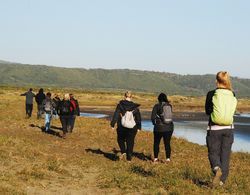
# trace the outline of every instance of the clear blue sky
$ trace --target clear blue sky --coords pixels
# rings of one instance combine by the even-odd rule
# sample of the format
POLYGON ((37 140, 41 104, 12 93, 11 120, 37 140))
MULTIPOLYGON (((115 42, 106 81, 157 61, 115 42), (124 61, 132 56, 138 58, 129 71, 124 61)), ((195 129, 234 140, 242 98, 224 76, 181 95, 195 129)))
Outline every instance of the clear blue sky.
POLYGON ((162 71, 183 74, 198 74, 215 73, 220 70, 227 70, 234 76, 250 78, 250 1, 246 0, 139 0, 7 0, 0 1, 0 59, 9 61, 33 64, 42 64, 69 67, 98 68, 122 68, 162 71))

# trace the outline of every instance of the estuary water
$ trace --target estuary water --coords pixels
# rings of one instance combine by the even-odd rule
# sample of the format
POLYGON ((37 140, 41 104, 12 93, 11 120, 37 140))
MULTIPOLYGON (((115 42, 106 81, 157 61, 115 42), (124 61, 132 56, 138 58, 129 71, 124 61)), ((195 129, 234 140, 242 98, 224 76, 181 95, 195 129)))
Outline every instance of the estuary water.
MULTIPOLYGON (((174 136, 180 138, 186 139, 188 141, 202 145, 206 145, 207 121, 197 121, 193 120, 195 121, 182 121, 174 122, 175 129, 174 130, 174 136)), ((234 142, 232 148, 233 151, 238 152, 246 152, 250 153, 250 114, 243 114, 241 115, 236 115, 235 118, 241 118, 245 119, 244 122, 235 122, 234 137, 234 142)), ((153 131, 153 126, 150 120, 143 120, 142 123, 142 129, 146 131, 153 131)), ((81 113, 81 116, 99 118, 103 118, 108 116, 109 115, 101 114, 85 113, 81 113)))

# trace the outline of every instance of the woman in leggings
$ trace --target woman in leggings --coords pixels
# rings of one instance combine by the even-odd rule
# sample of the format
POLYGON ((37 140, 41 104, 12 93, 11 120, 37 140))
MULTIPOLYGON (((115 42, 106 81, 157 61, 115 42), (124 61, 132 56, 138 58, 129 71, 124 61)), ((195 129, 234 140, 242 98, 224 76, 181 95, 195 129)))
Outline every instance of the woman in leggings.
POLYGON ((158 157, 159 151, 159 146, 161 139, 162 138, 163 138, 165 149, 166 158, 165 162, 170 162, 171 150, 171 148, 170 143, 174 128, 174 126, 172 118, 172 106, 169 102, 167 98, 166 94, 162 93, 158 96, 158 102, 153 108, 151 116, 151 120, 154 126, 154 131, 153 129, 154 137, 154 147, 153 145, 154 151, 154 157, 153 162, 157 162, 159 161, 158 157))

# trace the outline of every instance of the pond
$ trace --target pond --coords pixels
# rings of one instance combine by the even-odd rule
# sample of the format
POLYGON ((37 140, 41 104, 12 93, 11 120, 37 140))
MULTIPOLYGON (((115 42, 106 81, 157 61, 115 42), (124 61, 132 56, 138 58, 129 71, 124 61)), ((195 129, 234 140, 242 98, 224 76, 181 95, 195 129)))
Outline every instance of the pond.
MULTIPOLYGON (((207 121, 177 121, 179 122, 174 122, 175 126, 174 134, 172 134, 176 137, 185 139, 191 142, 196 143, 201 145, 205 145, 206 143, 206 135, 207 121)), ((245 118, 247 122, 235 122, 234 137, 234 143, 232 147, 232 151, 246 152, 250 153, 250 114, 243 114, 239 115, 234 116, 240 118, 245 118)), ((150 120, 143 120, 142 123, 142 129, 146 131, 151 131, 153 130, 153 126, 150 120)), ((81 116, 99 118, 103 118, 108 116, 109 115, 101 114, 85 113, 81 113, 81 116)))

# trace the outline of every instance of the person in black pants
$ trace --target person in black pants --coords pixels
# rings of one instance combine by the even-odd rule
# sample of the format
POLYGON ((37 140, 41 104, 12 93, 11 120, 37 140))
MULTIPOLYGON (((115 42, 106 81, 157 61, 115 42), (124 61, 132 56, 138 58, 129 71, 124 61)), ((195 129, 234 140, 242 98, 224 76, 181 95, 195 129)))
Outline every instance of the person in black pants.
POLYGON ((43 88, 40 88, 38 93, 36 94, 35 99, 37 103, 37 119, 40 119, 42 117, 43 111, 43 101, 45 100, 46 96, 45 96, 43 88))
POLYGON ((159 161, 158 157, 159 151, 159 145, 162 137, 163 139, 165 148, 166 158, 166 162, 170 162, 171 152, 171 147, 170 143, 174 128, 174 125, 172 119, 172 107, 167 98, 166 94, 162 93, 158 96, 158 102, 153 108, 151 115, 151 120, 154 126, 153 132, 154 134, 154 144, 153 149, 154 147, 154 157, 153 162, 157 162, 159 161), (164 120, 163 112, 166 112, 165 116, 164 120), (165 111, 164 111, 163 107, 166 107, 165 111))
POLYGON ((138 130, 141 130, 141 117, 140 113, 139 108, 140 105, 133 102, 132 101, 132 93, 128 90, 125 94, 125 99, 120 101, 117 106, 110 124, 113 130, 115 125, 117 122, 117 141, 121 151, 121 153, 119 156, 119 160, 126 158, 128 162, 132 160, 132 158, 133 150, 135 137, 137 133, 138 130), (131 119, 134 123, 133 127, 125 127, 122 123, 122 118, 126 113, 127 112, 132 112, 133 116, 133 119, 131 119))
POLYGON ((73 112, 70 108, 72 107, 70 100, 70 98, 69 94, 65 94, 64 97, 64 98, 59 104, 59 108, 58 113, 60 117, 60 119, 62 126, 63 133, 62 138, 66 138, 66 133, 71 131, 71 118, 73 114, 73 112))

